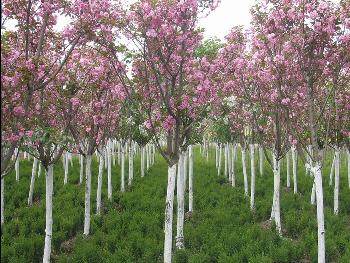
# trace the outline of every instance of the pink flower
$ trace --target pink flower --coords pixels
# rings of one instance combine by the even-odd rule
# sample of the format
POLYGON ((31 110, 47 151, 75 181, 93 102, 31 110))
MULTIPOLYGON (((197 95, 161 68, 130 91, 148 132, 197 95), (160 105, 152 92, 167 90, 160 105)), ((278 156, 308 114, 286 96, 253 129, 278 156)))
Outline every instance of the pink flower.
POLYGON ((78 98, 71 98, 70 101, 71 102, 73 106, 75 106, 79 105, 80 101, 78 98))
POLYGON ((153 29, 149 29, 146 33, 147 36, 150 37, 156 37, 157 36, 157 32, 153 29))
POLYGON ((291 101, 290 100, 289 98, 285 98, 283 99, 282 100, 282 104, 285 105, 289 105, 287 104, 291 101))
POLYGON ((18 107, 14 107, 14 108, 13 112, 14 110, 14 115, 17 116, 23 116, 25 112, 23 107, 21 106, 16 106, 18 107))
POLYGON ((32 137, 34 133, 32 130, 28 130, 30 131, 26 131, 25 133, 28 137, 32 137))
POLYGON ((162 125, 165 130, 168 131, 172 129, 176 122, 176 120, 170 115, 168 115, 165 120, 164 120, 162 125))

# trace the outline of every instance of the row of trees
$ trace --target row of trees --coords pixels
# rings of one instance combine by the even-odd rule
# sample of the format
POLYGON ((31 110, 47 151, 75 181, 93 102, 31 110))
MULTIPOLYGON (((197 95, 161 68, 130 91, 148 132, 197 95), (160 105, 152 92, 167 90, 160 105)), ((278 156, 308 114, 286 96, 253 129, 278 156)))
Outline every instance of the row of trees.
MULTIPOLYGON (((217 5, 216 1, 181 0, 139 1, 126 8, 122 3, 106 0, 47 1, 2 1, 2 27, 15 22, 14 28, 7 28, 2 34, 1 64, 2 98, 2 116, 1 177, 5 176, 17 162, 10 160, 18 147, 36 157, 46 171, 46 235, 43 262, 49 262, 52 230, 52 200, 53 166, 66 150, 79 154, 85 159, 86 173, 85 219, 90 217, 91 159, 96 150, 101 156, 103 147, 110 153, 110 140, 121 140, 122 151, 126 142, 132 140, 144 147, 151 139, 158 151, 168 163, 168 181, 165 212, 164 262, 171 262, 174 190, 177 175, 178 218, 176 248, 183 248, 184 188, 183 156, 188 147, 197 142, 201 133, 211 124, 219 131, 215 140, 221 140, 220 132, 226 131, 224 141, 242 144, 242 158, 249 144, 259 144, 274 171, 274 192, 271 219, 275 221, 277 229, 281 234, 280 209, 280 161, 291 149, 294 163, 296 149, 304 149, 310 170, 315 179, 318 224, 319 262, 325 262, 322 174, 321 176, 323 150, 330 146, 339 149, 345 145, 349 150, 350 96, 349 86, 350 34, 350 5, 346 0, 338 5, 322 0, 303 1, 299 0, 271 1, 259 1, 252 10, 253 21, 248 31, 234 27, 224 43, 209 42, 202 44, 202 32, 198 27, 198 19, 217 5), (62 29, 58 29, 58 21, 64 17, 70 23, 62 29), (273 152, 272 162, 266 153, 269 149, 273 152), (122 45, 125 38, 130 42, 129 46, 122 45)), ((254 209, 255 174, 251 173, 251 208, 254 209)), ((108 168, 108 198, 112 198, 111 173, 108 168)), ((335 187, 339 189, 339 176, 335 176, 335 187)), ((87 220, 83 234, 90 233, 87 220)), ((250 147, 251 156, 254 156, 254 147, 250 147)), ((248 195, 248 183, 246 179, 245 190, 248 195)))

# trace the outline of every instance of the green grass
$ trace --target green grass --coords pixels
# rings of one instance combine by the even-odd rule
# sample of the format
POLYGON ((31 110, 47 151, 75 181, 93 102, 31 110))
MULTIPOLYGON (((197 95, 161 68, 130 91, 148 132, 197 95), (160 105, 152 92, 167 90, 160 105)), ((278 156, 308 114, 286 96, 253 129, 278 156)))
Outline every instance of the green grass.
MULTIPOLYGON (((194 180, 194 213, 185 223, 185 249, 174 253, 174 262, 317 262, 317 233, 316 210, 310 203, 312 178, 305 175, 305 169, 300 161, 298 172, 299 194, 294 195, 292 191, 285 188, 286 182, 285 162, 281 170, 282 179, 281 204, 283 238, 279 237, 273 228, 262 227, 262 223, 269 219, 272 202, 273 178, 271 170, 266 163, 265 174, 261 177, 257 172, 256 189, 256 211, 250 212, 249 200, 244 197, 240 157, 236 166, 237 188, 230 187, 225 178, 216 176, 214 149, 210 153, 209 164, 201 157, 198 147, 195 151, 194 180)), ((62 161, 54 167, 54 177, 52 262, 162 262, 164 213, 167 177, 167 167, 163 159, 158 155, 155 164, 144 178, 140 178, 139 165, 138 155, 135 161, 134 183, 124 194, 119 193, 120 183, 120 170, 118 165, 112 169, 113 191, 113 202, 107 202, 107 191, 106 172, 104 171, 102 196, 103 206, 102 216, 95 216, 95 207, 98 167, 95 159, 93 163, 91 236, 83 238, 84 187, 78 185, 79 177, 79 166, 78 159, 74 159, 74 166, 70 168, 68 184, 64 187, 62 161)), ((5 178, 5 223, 1 230, 1 262, 40 262, 42 257, 45 231, 45 178, 44 173, 35 181, 34 204, 31 208, 26 206, 31 172, 31 162, 23 161, 20 166, 20 182, 16 183, 14 173, 5 178)), ((337 217, 333 215, 333 189, 327 185, 331 159, 328 157, 324 170, 324 188, 326 231, 326 252, 327 262, 350 262, 350 192, 347 185, 347 168, 344 159, 341 164, 340 213, 337 217)), ((176 226, 176 210, 173 224, 176 226)), ((188 206, 186 197, 186 211, 188 206)))

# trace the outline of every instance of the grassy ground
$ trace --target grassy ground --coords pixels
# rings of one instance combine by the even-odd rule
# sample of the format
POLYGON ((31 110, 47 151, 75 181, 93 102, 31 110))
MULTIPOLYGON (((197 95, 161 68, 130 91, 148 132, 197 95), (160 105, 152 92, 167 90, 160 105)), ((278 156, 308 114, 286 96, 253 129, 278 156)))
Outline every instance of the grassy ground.
MULTIPOLYGON (((283 238, 279 237, 265 221, 269 218, 272 202, 273 178, 271 170, 266 163, 264 176, 257 174, 256 187, 256 210, 252 213, 249 208, 249 200, 244 197, 240 157, 236 166, 237 188, 230 187, 225 178, 216 176, 214 150, 210 152, 211 157, 208 163, 201 157, 197 148, 195 152, 194 178, 194 214, 190 217, 186 217, 185 228, 185 250, 174 253, 174 262, 317 262, 317 233, 316 210, 310 203, 310 195, 312 184, 312 178, 306 175, 303 166, 299 161, 299 194, 295 195, 286 187, 285 163, 282 168, 282 184, 281 199, 283 238)), ((123 194, 119 193, 120 178, 119 166, 113 167, 113 202, 107 202, 107 190, 106 175, 104 171, 102 199, 104 203, 102 216, 92 216, 90 237, 83 239, 84 187, 78 185, 79 177, 79 168, 78 159, 74 160, 74 167, 70 167, 69 184, 63 185, 62 161, 54 168, 53 245, 52 262, 162 262, 163 232, 167 171, 166 162, 158 155, 155 164, 144 178, 139 177, 139 157, 135 161, 135 179, 132 186, 123 194)), ((14 173, 5 178, 5 223, 1 230, 1 262, 40 262, 42 257, 45 225, 45 177, 43 173, 35 182, 34 205, 29 208, 26 204, 28 194, 31 170, 31 162, 23 161, 20 166, 20 183, 15 182, 14 173)), ((325 210, 326 230, 326 250, 327 262, 350 262, 350 193, 347 184, 345 159, 341 163, 340 213, 337 217, 333 215, 333 191, 328 182, 331 158, 329 158, 324 169, 325 210)), ((95 212, 95 207, 98 165, 94 159, 92 185, 92 211, 95 212)))

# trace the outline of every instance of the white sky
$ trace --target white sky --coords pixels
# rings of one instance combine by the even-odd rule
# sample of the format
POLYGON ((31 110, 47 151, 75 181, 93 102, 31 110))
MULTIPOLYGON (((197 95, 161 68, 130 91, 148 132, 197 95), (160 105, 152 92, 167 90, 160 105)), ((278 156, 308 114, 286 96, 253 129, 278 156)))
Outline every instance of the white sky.
POLYGON ((222 40, 229 32, 232 27, 238 25, 248 26, 251 18, 249 10, 253 5, 255 1, 253 0, 221 0, 220 5, 208 16, 200 20, 200 26, 205 28, 204 37, 206 38, 213 37, 217 37, 222 40))

